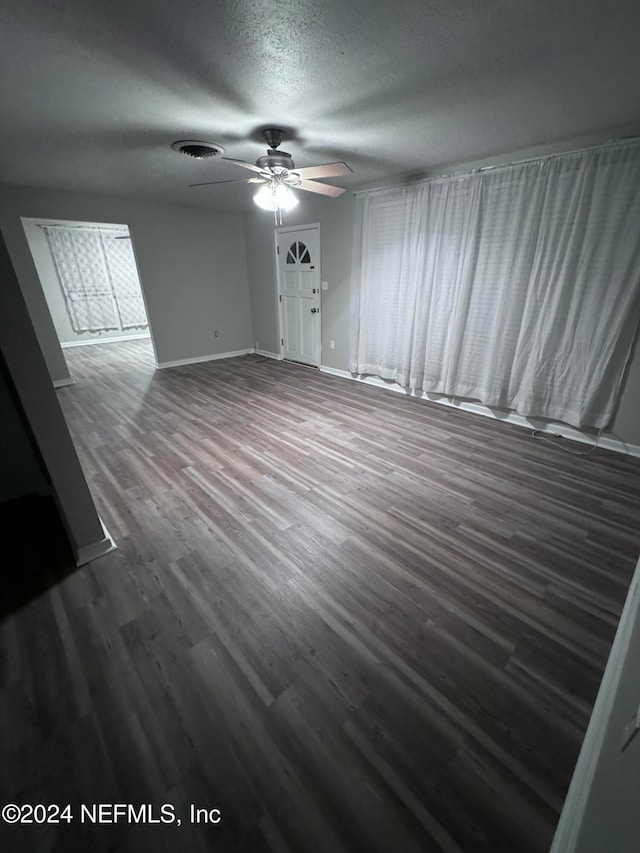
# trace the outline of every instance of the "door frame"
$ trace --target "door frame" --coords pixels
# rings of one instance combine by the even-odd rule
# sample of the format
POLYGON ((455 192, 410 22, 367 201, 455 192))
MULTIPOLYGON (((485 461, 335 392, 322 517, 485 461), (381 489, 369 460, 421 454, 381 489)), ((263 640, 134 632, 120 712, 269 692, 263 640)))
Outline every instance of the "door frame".
POLYGON ((274 228, 274 245, 273 254, 276 271, 276 298, 279 351, 280 360, 284 358, 283 330, 284 324, 282 313, 283 309, 281 278, 281 271, 278 253, 278 237, 282 234, 310 230, 317 230, 318 261, 317 262, 319 291, 318 296, 318 302, 320 310, 319 329, 316 341, 316 350, 314 354, 315 366, 319 368, 321 364, 322 348, 322 301, 321 248, 321 226, 320 222, 290 226, 281 226, 274 228))
POLYGON ((44 298, 56 339, 64 358, 64 350, 67 346, 82 345, 109 342, 109 338, 85 339, 79 342, 61 343, 54 321, 48 298, 42 280, 38 266, 35 261, 35 248, 32 244, 31 228, 34 226, 49 225, 68 227, 84 227, 100 230, 126 229, 130 240, 145 312, 147 319, 148 335, 123 335, 113 340, 128 340, 138 338, 149 338, 151 342, 156 368, 159 362, 153 328, 151 323, 148 303, 135 244, 132 227, 127 223, 56 219, 44 217, 21 217, 22 229, 29 247, 30 257, 34 262, 41 293, 44 298))

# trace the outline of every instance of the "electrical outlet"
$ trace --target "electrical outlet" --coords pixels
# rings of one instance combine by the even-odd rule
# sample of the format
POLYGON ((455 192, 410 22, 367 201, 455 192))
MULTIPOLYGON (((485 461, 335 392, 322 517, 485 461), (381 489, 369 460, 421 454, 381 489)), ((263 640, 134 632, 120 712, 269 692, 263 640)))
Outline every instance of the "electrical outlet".
POLYGON ((217 337, 219 336, 219 334, 218 330, 214 330, 214 336, 217 337))
POLYGON ((330 342, 330 349, 335 349, 335 342, 336 341, 332 340, 330 342))
POLYGON ((328 282, 326 281, 322 281, 321 283, 321 287, 323 291, 328 290, 328 282))

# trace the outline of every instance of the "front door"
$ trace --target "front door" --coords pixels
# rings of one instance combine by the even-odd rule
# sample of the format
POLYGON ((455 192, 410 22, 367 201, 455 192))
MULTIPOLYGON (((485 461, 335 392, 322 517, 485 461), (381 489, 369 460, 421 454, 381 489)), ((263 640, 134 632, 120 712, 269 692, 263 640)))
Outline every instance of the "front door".
POLYGON ((319 256, 319 227, 308 227, 277 232, 277 259, 283 358, 318 367, 320 363, 320 279, 319 256))

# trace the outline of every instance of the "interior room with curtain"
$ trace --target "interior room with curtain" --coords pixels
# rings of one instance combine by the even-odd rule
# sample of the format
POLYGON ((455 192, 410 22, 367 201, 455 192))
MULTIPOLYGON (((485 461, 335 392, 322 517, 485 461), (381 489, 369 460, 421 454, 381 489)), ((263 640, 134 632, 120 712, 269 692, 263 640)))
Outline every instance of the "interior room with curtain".
POLYGON ((523 415, 566 422, 576 427, 606 428, 611 422, 637 330, 640 311, 640 146, 636 140, 358 194, 351 306, 351 373, 378 376, 416 393, 466 398, 523 415))
POLYGON ((121 340, 149 336, 149 325, 130 233, 126 225, 23 219, 23 226, 56 332, 63 347, 106 340, 121 340))

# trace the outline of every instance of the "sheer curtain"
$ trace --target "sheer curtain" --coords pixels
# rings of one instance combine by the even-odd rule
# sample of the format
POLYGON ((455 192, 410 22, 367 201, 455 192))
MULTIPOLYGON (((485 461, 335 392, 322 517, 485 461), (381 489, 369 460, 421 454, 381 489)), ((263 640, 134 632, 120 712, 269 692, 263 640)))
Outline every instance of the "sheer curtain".
POLYGON ((350 369, 352 373, 377 375, 413 389, 480 400, 485 405, 513 409, 522 414, 561 420, 577 426, 606 427, 611 420, 640 316, 640 145, 620 144, 454 177, 359 195, 353 278, 350 369))
POLYGON ((140 329, 147 328, 148 323, 131 242, 126 233, 107 229, 54 226, 43 225, 73 330, 77 333, 140 329))
POLYGON ((148 322, 133 250, 131 239, 120 239, 121 235, 117 235, 110 231, 100 231, 101 238, 106 262, 118 310, 121 329, 126 330, 147 328, 148 322))

